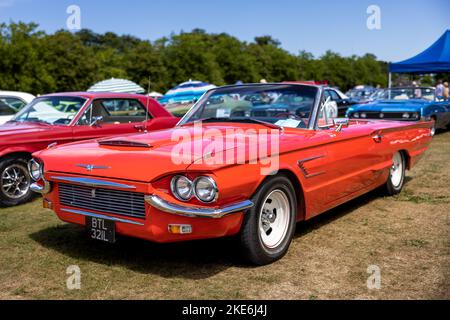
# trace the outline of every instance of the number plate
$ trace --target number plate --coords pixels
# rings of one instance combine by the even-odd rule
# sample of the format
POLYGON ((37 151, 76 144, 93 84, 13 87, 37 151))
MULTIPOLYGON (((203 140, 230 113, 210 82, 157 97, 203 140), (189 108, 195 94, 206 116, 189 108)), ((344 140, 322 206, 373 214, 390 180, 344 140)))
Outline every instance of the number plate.
POLYGON ((115 243, 115 222, 113 221, 100 218, 92 217, 86 217, 86 226, 89 232, 89 236, 93 239, 102 241, 110 243, 115 243))

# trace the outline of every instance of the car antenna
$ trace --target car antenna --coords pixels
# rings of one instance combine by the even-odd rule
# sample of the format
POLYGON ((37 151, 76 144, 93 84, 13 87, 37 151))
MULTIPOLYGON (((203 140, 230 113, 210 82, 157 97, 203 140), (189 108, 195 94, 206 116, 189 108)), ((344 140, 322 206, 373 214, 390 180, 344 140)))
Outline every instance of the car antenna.
POLYGON ((150 83, 151 79, 149 75, 148 80, 148 89, 146 97, 146 118, 144 128, 144 133, 147 133, 147 126, 149 111, 149 102, 150 98, 149 93, 150 95, 151 81, 150 83))

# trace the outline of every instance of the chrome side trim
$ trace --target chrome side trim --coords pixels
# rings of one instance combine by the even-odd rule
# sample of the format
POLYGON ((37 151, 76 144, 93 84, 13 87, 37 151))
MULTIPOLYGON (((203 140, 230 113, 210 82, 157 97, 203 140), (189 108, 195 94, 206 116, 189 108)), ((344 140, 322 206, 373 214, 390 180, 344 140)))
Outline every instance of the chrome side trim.
POLYGON ((232 213, 244 211, 254 206, 254 202, 247 200, 216 209, 212 208, 203 208, 188 206, 184 206, 172 203, 162 199, 156 195, 145 195, 145 201, 155 208, 162 211, 172 214, 190 217, 213 218, 221 218, 232 213))
POLYGON ((315 156, 299 160, 297 161, 303 163, 318 159, 323 158, 326 156, 324 155, 317 155, 319 156, 315 156))
POLYGON ((97 214, 90 212, 78 210, 68 209, 64 209, 64 208, 60 211, 64 212, 87 216, 98 218, 115 221, 118 222, 131 224, 135 225, 144 226, 144 223, 142 223, 126 219, 118 218, 110 216, 103 215, 101 214, 97 214))
POLYGON ((320 175, 325 174, 325 171, 314 173, 309 173, 309 171, 305 168, 304 163, 318 159, 324 158, 326 156, 322 155, 317 155, 319 156, 315 156, 299 160, 298 161, 297 163, 300 169, 303 174, 307 179, 315 177, 320 175))
POLYGON ((108 181, 89 178, 75 177, 55 176, 51 176, 50 179, 78 184, 93 187, 102 187, 111 188, 132 189, 136 189, 136 186, 131 185, 112 182, 108 181))
POLYGON ((44 180, 44 184, 43 186, 38 184, 37 182, 32 183, 30 186, 30 190, 37 193, 44 195, 49 193, 51 189, 51 185, 49 181, 44 180))

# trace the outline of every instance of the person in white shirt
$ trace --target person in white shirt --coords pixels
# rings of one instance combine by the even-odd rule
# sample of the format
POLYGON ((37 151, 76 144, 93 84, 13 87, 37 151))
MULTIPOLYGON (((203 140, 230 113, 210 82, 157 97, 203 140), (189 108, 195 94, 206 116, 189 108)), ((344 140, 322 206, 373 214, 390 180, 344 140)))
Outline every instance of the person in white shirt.
POLYGON ((435 95, 437 100, 443 100, 444 98, 444 90, 445 88, 442 82, 442 80, 439 80, 438 85, 436 87, 435 95))

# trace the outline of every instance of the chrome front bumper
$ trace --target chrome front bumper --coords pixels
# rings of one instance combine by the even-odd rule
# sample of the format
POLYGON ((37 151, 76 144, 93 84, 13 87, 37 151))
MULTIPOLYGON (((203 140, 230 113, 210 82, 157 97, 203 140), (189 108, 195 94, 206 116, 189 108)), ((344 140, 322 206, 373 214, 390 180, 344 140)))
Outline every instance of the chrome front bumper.
POLYGON ((44 180, 43 182, 44 184, 43 186, 35 182, 30 185, 30 190, 37 193, 44 195, 49 193, 51 189, 51 185, 50 182, 44 180))
POLYGON ((221 218, 232 213, 241 212, 251 208, 255 205, 251 200, 247 200, 219 208, 204 208, 189 206, 185 206, 177 204, 172 203, 162 199, 155 195, 149 195, 145 197, 145 201, 155 208, 164 212, 177 215, 189 217, 214 218, 221 218))

